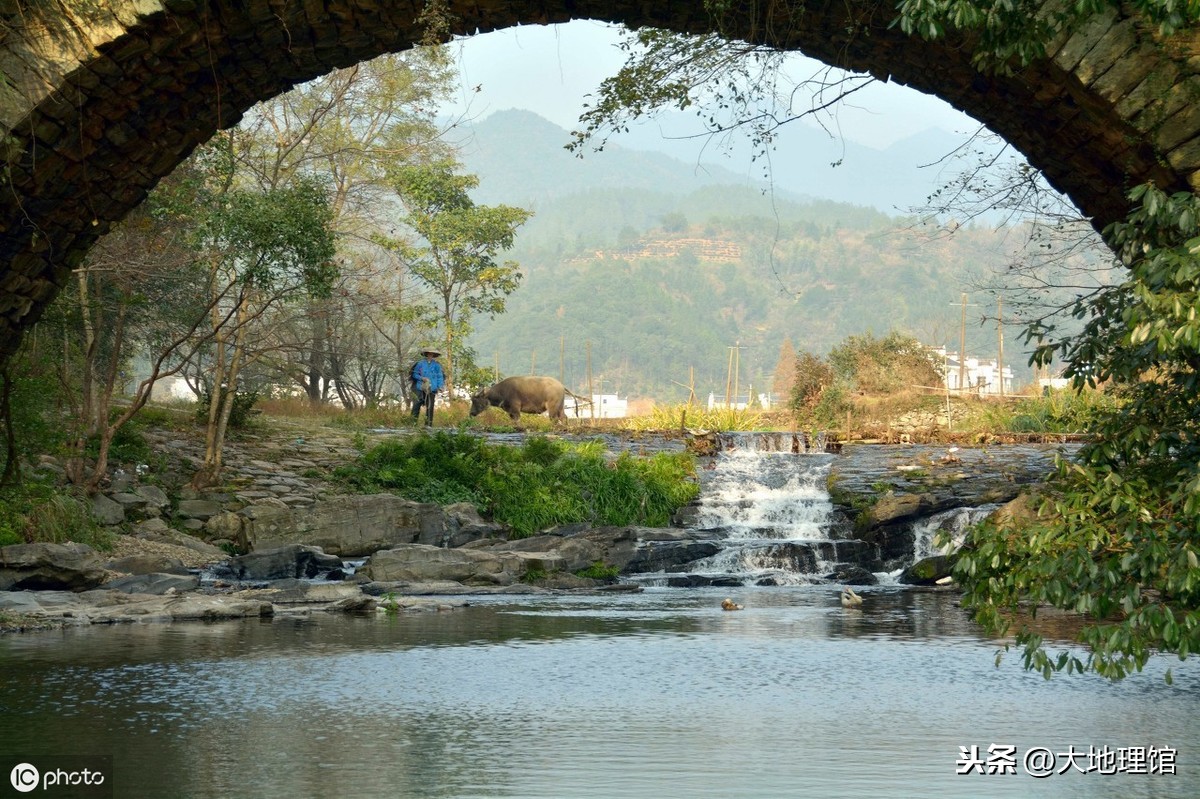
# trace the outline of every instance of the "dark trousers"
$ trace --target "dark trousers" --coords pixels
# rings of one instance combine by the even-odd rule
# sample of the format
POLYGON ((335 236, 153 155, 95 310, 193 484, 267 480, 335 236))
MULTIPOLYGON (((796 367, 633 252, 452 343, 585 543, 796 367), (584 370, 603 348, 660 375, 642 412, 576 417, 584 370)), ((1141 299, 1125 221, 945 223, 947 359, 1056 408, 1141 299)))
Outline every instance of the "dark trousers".
POLYGON ((412 416, 414 420, 418 419, 423 405, 426 409, 426 426, 432 426, 433 422, 434 408, 434 403, 436 391, 416 391, 414 394, 414 401, 412 411, 412 416))

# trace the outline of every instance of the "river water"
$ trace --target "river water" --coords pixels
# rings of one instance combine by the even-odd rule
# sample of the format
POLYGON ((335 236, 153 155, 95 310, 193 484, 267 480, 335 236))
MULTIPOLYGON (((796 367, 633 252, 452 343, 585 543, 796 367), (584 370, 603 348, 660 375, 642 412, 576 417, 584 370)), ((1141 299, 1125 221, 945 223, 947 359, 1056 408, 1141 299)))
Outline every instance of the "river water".
POLYGON ((801 585, 761 588, 679 590, 654 587, 639 594, 490 597, 456 611, 361 618, 327 615, 247 621, 70 629, 0 638, 0 750, 9 758, 110 754, 115 797, 656 797, 1194 797, 1200 795, 1200 673, 1194 662, 1153 661, 1147 670, 1115 685, 1091 676, 1042 677, 1023 672, 1015 652, 994 666, 998 643, 981 636, 951 594, 865 587, 863 611, 843 609, 832 586, 801 585), (1045 748, 1066 773, 1031 777, 1025 756, 1045 748), (718 603, 729 594, 746 609, 723 613, 718 603), (1162 677, 1174 665, 1174 685, 1162 677))

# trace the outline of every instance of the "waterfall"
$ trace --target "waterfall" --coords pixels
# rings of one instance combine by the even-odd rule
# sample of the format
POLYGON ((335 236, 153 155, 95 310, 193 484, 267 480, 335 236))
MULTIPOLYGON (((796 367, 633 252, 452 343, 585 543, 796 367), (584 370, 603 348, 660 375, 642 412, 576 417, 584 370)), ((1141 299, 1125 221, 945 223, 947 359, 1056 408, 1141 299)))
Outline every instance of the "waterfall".
MULTIPOLYGON (((719 584, 795 584, 821 581, 843 560, 862 547, 862 542, 839 540, 834 508, 825 483, 835 456, 824 453, 824 442, 792 433, 724 434, 719 435, 718 455, 702 478, 702 492, 693 526, 722 540, 722 552, 692 564, 691 573, 719 584)), ((679 579, 675 584, 695 584, 697 577, 679 579)))
POLYGON ((656 575, 655 581, 677 586, 791 585, 836 582, 894 582, 903 567, 941 551, 939 534, 956 548, 969 528, 995 509, 994 505, 955 508, 932 515, 892 534, 892 545, 858 539, 849 520, 834 506, 826 484, 831 470, 841 455, 827 454, 823 440, 790 433, 711 433, 716 454, 701 473, 701 496, 687 525, 700 539, 713 543, 716 554, 689 563, 683 572, 656 575))
POLYGON ((937 513, 914 524, 913 562, 936 555, 948 554, 961 546, 967 530, 982 520, 1000 506, 990 504, 976 507, 960 507, 937 513))

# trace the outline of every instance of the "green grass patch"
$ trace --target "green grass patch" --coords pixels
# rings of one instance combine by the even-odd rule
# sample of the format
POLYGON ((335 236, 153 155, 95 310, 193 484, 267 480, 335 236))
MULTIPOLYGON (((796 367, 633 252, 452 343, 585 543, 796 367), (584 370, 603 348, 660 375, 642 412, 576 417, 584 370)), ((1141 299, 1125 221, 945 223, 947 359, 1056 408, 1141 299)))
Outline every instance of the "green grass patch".
POLYGON ((521 446, 495 445, 466 433, 439 431, 435 433, 385 441, 364 453, 358 463, 335 470, 333 477, 348 489, 362 493, 392 492, 411 500, 441 504, 470 502, 497 521, 509 525, 517 536, 527 536, 560 524, 629 525, 666 526, 675 511, 698 495, 693 456, 685 453, 658 453, 647 457, 623 453, 613 459, 601 443, 572 444, 546 437, 531 437, 521 446))
POLYGON ((60 543, 74 542, 87 545, 99 551, 111 550, 114 543, 114 534, 98 523, 92 514, 90 502, 86 499, 35 483, 27 483, 18 489, 8 490, 0 495, 0 547, 12 544, 41 542, 60 543))

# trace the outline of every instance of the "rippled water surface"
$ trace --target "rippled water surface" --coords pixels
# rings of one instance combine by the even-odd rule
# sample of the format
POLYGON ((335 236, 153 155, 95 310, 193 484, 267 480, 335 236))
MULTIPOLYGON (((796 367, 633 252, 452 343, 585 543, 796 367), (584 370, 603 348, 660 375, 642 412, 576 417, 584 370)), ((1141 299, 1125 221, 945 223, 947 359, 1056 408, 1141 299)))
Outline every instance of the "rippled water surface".
POLYGON ((112 754, 117 796, 598 797, 1200 797, 1200 670, 1194 663, 1154 662, 1146 672, 1114 685, 1092 677, 1058 677, 1048 682, 1022 671, 1015 654, 994 667, 995 642, 981 638, 950 595, 883 589, 867 590, 865 611, 846 611, 828 586, 737 590, 745 611, 721 612, 722 592, 653 589, 637 595, 491 598, 452 612, 366 618, 332 616, 207 624, 146 625, 11 636, 0 639, 0 750, 9 755, 112 754), (1038 780, 1024 773, 1023 754, 1039 746, 1059 754, 1074 746, 1138 752, 1152 746, 1173 750, 1175 774, 1057 774, 1038 780), (977 746, 983 759, 990 744, 1015 746, 1016 774, 956 774, 964 747, 977 746), (1174 666, 1174 686, 1161 678, 1167 666, 1174 666))

